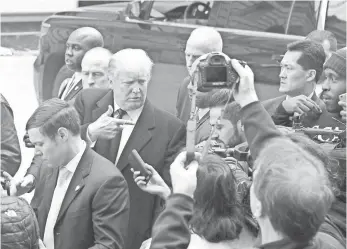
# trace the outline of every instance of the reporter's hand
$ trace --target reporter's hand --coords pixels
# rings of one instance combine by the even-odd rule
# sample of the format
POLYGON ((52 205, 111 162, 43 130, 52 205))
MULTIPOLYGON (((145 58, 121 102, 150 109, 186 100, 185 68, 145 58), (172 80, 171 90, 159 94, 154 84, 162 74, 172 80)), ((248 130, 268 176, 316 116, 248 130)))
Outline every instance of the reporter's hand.
POLYGON ((133 177, 135 182, 141 190, 142 190, 148 193, 157 195, 164 199, 168 199, 166 198, 171 194, 171 190, 159 174, 151 165, 147 164, 145 164, 146 169, 152 174, 151 178, 150 179, 146 185, 145 178, 145 177, 140 175, 140 171, 134 171, 133 167, 131 170, 133 173, 133 177))
POLYGON ((188 166, 185 167, 186 157, 186 152, 181 152, 176 158, 170 167, 170 172, 172 183, 174 193, 178 193, 186 195, 193 198, 197 183, 197 179, 196 174, 198 167, 198 162, 201 158, 201 153, 195 153, 195 160, 191 162, 188 166))
POLYGON ((97 140, 99 138, 111 139, 115 137, 117 133, 121 131, 124 127, 125 126, 120 124, 125 121, 124 120, 111 117, 113 113, 113 109, 111 105, 109 105, 107 111, 103 114, 93 123, 92 123, 88 126, 88 130, 90 138, 93 142, 97 140))
POLYGON ((342 120, 346 122, 346 102, 342 101, 339 101, 338 103, 343 109, 340 113, 340 114, 342 118, 342 120))
POLYGON ((4 171, 2 179, 3 178, 10 182, 10 195, 13 196, 19 196, 27 193, 34 185, 35 178, 33 175, 29 174, 24 177, 24 178, 17 180, 12 177, 9 173, 5 172, 4 171))
POLYGON ((303 114, 309 112, 309 111, 313 111, 317 113, 321 113, 322 111, 318 104, 316 103, 310 98, 304 95, 300 95, 283 101, 282 104, 287 113, 293 114, 295 112, 299 114, 303 114))
POLYGON ((232 59, 231 62, 233 67, 236 71, 240 77, 240 81, 236 87, 235 86, 234 95, 235 100, 241 107, 241 108, 251 103, 258 101, 258 99, 254 86, 254 76, 253 72, 247 64, 244 68, 236 59, 232 59))

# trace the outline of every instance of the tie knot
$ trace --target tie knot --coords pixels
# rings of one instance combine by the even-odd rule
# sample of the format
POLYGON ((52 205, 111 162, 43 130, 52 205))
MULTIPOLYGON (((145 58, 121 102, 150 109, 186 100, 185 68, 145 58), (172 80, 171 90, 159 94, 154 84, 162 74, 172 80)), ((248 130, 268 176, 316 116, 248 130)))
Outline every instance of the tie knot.
POLYGON ((119 119, 122 119, 123 117, 127 112, 122 109, 118 109, 115 113, 115 117, 119 119))

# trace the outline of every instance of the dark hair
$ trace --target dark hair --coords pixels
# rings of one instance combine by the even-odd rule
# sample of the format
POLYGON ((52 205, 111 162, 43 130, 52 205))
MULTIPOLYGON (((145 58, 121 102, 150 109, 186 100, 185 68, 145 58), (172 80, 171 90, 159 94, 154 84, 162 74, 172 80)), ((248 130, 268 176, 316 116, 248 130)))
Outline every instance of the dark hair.
POLYGON ((243 215, 241 205, 237 194, 236 181, 230 166, 221 158, 217 155, 209 154, 202 161, 199 165, 197 173, 197 187, 194 194, 195 203, 193 216, 190 222, 192 231, 196 234, 210 242, 218 242, 228 240, 233 240, 238 238, 243 226, 243 215))
POLYGON ((293 241, 298 242, 308 242, 315 236, 324 220, 332 204, 334 197, 328 177, 322 161, 308 152, 286 137, 272 138, 261 151, 255 162, 255 168, 257 172, 254 176, 253 185, 255 195, 261 203, 262 216, 268 217, 274 229, 278 232, 288 237, 293 241))
POLYGON ((338 164, 337 161, 329 157, 322 147, 307 136, 302 133, 295 132, 285 135, 288 137, 295 143, 315 157, 321 161, 325 167, 327 171, 330 182, 332 186, 333 191, 336 197, 340 194, 340 187, 344 181, 344 176, 341 172, 341 165, 338 164))
POLYGON ((326 40, 328 40, 330 45, 330 50, 334 52, 337 50, 337 40, 335 36, 332 32, 325 30, 315 30, 313 31, 307 35, 306 39, 308 39, 319 43, 323 43, 326 40))
POLYGON ((316 42, 309 40, 304 40, 302 41, 298 41, 291 43, 287 46, 288 51, 295 51, 302 52, 302 54, 298 60, 297 63, 302 66, 304 70, 307 70, 312 69, 316 71, 315 80, 317 83, 323 71, 323 65, 325 61, 326 56, 323 48, 322 45, 316 42))
POLYGON ((80 135, 80 121, 79 116, 75 108, 64 101, 58 98, 54 98, 46 101, 41 104, 35 111, 29 119, 26 125, 27 132, 29 129, 38 128, 42 134, 54 140, 56 134, 59 128, 63 127, 70 131, 74 135, 80 135))
POLYGON ((207 99, 208 105, 207 103, 208 108, 223 106, 228 103, 231 103, 233 100, 232 91, 229 89, 220 89, 210 92, 208 95, 208 101, 207 99))

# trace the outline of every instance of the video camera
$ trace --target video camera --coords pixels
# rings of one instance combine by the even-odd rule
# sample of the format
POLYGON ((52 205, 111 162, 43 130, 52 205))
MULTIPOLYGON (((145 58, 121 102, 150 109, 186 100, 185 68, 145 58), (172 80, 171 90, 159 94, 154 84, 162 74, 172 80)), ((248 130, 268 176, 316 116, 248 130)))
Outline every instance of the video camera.
MULTIPOLYGON (((208 54, 207 54, 205 58, 198 59, 199 63, 195 72, 194 77, 198 77, 194 79, 194 80, 197 85, 197 90, 200 92, 208 92, 214 89, 227 88, 231 89, 234 85, 239 82, 239 76, 233 67, 232 68, 231 60, 228 56, 223 53, 219 52, 213 52, 208 54)), ((246 66, 246 63, 242 61, 239 61, 242 66, 246 66)))

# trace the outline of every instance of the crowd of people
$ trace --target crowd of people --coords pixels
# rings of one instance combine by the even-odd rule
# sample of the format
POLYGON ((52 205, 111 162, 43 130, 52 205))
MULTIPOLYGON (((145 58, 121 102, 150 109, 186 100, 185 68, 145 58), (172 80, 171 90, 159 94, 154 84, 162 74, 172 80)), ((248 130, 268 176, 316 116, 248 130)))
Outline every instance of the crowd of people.
POLYGON ((24 140, 27 147, 35 148, 35 155, 25 176, 18 180, 13 178, 21 163, 20 147, 13 120, 13 113, 6 99, 1 95, 1 133, 2 231, 1 248, 81 249, 90 248, 124 249, 245 248, 283 249, 346 248, 346 47, 338 50, 336 39, 331 32, 319 30, 313 31, 305 39, 289 44, 280 62, 279 92, 284 95, 260 102, 255 89, 254 75, 249 65, 243 66, 234 57, 229 60, 240 78, 234 89, 214 89, 208 92, 199 92, 193 79, 199 64, 211 52, 223 52, 223 40, 218 31, 211 27, 196 28, 187 41, 185 53, 188 75, 182 82, 177 97, 176 116, 168 113, 153 105, 147 97, 147 89, 152 76, 153 62, 144 50, 127 48, 113 54, 104 47, 103 37, 99 31, 90 27, 83 27, 72 32, 66 43, 65 63, 68 70, 73 72, 72 77, 64 80, 56 79, 56 96, 40 104, 27 122, 24 140), (187 121, 196 119, 194 160, 187 160, 187 121), (133 150, 137 151, 145 163, 146 177, 134 166, 130 156, 133 150), (30 206, 19 196, 35 190, 30 206), (196 108, 192 107, 192 98, 196 99, 196 108))

